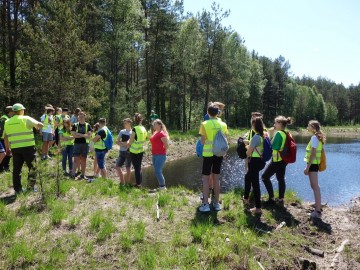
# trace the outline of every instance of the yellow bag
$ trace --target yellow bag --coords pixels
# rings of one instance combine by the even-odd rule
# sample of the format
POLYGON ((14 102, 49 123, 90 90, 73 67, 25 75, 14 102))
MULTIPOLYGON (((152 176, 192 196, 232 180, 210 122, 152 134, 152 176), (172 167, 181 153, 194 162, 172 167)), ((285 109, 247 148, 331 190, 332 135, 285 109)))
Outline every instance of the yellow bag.
POLYGON ((323 146, 321 153, 321 155, 319 167, 319 172, 325 171, 327 166, 326 161, 326 155, 324 149, 324 148, 323 146))

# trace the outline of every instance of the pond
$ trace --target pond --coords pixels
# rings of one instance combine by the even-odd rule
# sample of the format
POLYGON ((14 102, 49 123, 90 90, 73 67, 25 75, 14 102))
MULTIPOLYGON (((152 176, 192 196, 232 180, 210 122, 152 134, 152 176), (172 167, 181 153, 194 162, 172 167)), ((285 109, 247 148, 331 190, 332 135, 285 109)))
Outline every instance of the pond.
MULTIPOLYGON (((331 206, 335 206, 349 203, 352 198, 360 195, 360 138, 336 137, 332 138, 328 137, 325 149, 327 156, 327 170, 323 172, 319 173, 319 184, 321 189, 322 199, 322 203, 327 203, 331 206)), ((166 180, 167 186, 172 186, 181 185, 194 190, 201 192, 202 184, 201 177, 202 159, 197 157, 194 149, 194 156, 166 163, 164 170, 164 175, 166 180)), ((305 201, 313 201, 313 194, 309 182, 308 177, 303 174, 303 170, 305 166, 304 158, 306 145, 311 137, 295 137, 297 144, 297 159, 296 163, 287 165, 286 178, 287 190, 290 189, 296 192, 299 197, 305 201)), ((236 153, 234 145, 230 150, 226 159, 224 159, 220 178, 221 180, 221 191, 224 192, 239 187, 243 187, 244 182, 245 168, 244 160, 239 159, 236 153)), ((144 185, 150 187, 156 187, 157 182, 151 167, 144 170, 144 185)), ((278 187, 277 180, 274 176, 272 180, 275 191, 278 187)), ((266 194, 265 188, 261 180, 260 181, 262 194, 266 194)))

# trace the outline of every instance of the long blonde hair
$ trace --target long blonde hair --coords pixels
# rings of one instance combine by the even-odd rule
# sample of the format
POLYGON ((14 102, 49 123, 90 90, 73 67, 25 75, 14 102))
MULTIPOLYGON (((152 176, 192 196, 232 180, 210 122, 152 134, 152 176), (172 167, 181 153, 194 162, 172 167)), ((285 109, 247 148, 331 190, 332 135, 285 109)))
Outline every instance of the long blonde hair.
POLYGON ((159 119, 155 119, 152 124, 154 125, 154 123, 155 123, 161 126, 161 129, 159 130, 164 131, 164 132, 167 136, 169 140, 169 137, 170 139, 169 134, 164 123, 159 119))
POLYGON ((322 132, 321 127, 319 121, 315 120, 311 120, 310 119, 309 124, 315 131, 315 133, 314 133, 320 141, 321 141, 324 145, 326 141, 326 137, 324 133, 322 132))

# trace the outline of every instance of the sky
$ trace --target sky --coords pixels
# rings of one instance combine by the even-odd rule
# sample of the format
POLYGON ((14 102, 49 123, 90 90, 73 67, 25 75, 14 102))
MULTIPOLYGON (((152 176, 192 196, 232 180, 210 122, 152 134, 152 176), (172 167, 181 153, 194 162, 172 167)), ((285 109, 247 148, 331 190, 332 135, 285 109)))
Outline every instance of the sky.
POLYGON ((224 10, 230 10, 230 16, 222 21, 222 26, 229 26, 245 40, 245 45, 249 51, 255 50, 260 55, 274 59, 281 55, 291 64, 291 75, 302 77, 304 75, 314 78, 321 76, 337 83, 341 83, 347 87, 352 84, 357 86, 360 82, 360 1, 356 0, 214 0, 183 0, 185 12, 191 12, 195 15, 203 10, 211 11, 211 5, 214 1, 224 10))

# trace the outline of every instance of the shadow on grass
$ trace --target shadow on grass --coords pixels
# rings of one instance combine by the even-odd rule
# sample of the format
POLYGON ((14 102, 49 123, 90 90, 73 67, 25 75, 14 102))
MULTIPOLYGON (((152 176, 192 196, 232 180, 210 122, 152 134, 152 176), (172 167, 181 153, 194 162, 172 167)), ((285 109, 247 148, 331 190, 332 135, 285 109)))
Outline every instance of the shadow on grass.
POLYGON ((324 232, 328 234, 332 234, 332 228, 331 224, 327 223, 322 220, 318 218, 314 218, 313 220, 312 218, 312 224, 318 228, 318 230, 324 232))
POLYGON ((285 222, 287 227, 290 227, 299 225, 301 222, 294 217, 287 209, 283 204, 275 204, 270 206, 266 206, 263 208, 271 212, 272 217, 276 220, 278 224, 282 222, 285 222))
POLYGON ((5 204, 5 205, 14 203, 16 200, 16 195, 14 194, 12 195, 1 197, 0 196, 0 201, 5 204))

